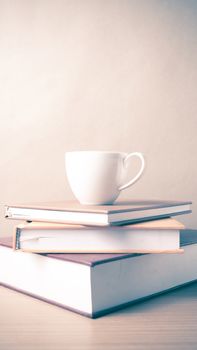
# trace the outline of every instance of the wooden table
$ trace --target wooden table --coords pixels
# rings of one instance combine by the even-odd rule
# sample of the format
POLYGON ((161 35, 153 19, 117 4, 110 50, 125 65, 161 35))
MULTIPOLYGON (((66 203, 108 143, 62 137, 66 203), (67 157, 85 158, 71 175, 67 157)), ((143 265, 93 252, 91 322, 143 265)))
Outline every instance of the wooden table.
POLYGON ((168 293, 151 299, 147 301, 136 304, 130 307, 98 319, 93 320, 40 301, 5 288, 0 286, 0 350, 46 350, 68 350, 77 349, 90 350, 121 349, 134 350, 149 349, 153 350, 166 349, 176 349, 183 350, 197 349, 197 282, 168 293))

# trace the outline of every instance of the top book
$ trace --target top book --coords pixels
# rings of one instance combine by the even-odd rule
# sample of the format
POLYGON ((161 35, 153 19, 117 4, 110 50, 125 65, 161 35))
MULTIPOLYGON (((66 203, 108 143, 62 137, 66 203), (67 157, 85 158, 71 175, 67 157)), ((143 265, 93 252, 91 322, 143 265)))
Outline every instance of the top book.
POLYGON ((121 225, 136 222, 151 220, 173 216, 181 214, 186 214, 191 212, 191 202, 173 201, 143 200, 135 200, 131 201, 118 201, 112 205, 94 206, 86 205, 82 205, 76 202, 63 202, 28 204, 6 206, 5 211, 5 216, 6 218, 30 221, 38 221, 51 222, 75 224, 100 226, 121 225))

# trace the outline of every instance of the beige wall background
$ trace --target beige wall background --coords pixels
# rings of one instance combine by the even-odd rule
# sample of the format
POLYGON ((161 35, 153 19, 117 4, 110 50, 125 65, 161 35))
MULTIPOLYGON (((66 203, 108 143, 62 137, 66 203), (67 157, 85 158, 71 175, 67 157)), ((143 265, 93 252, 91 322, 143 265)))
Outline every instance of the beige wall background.
MULTIPOLYGON (((3 219, 3 207, 5 203, 40 201, 65 200, 73 198, 66 179, 64 167, 64 152, 71 150, 101 150, 140 151, 145 154, 147 163, 146 172, 140 181, 122 194, 121 198, 145 198, 183 200, 193 200, 193 215, 182 216, 182 221, 189 227, 197 228, 197 161, 196 157, 197 143, 197 99, 196 92, 197 70, 197 1, 169 1, 83 0, 62 1, 58 0, 0 0, 0 171, 1 235, 11 234, 13 223, 3 219)), ((137 171, 137 162, 132 169, 137 171)))

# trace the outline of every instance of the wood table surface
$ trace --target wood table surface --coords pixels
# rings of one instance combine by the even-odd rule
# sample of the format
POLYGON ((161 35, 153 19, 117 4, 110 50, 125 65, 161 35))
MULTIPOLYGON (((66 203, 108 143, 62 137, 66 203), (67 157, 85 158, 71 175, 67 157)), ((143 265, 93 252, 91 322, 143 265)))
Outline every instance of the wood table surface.
POLYGON ((0 286, 0 350, 63 350, 81 349, 86 350, 125 349, 130 350, 134 349, 139 350, 146 349, 157 350, 162 349, 197 350, 197 282, 196 282, 168 293, 161 295, 119 311, 97 319, 93 320, 24 295, 0 286))

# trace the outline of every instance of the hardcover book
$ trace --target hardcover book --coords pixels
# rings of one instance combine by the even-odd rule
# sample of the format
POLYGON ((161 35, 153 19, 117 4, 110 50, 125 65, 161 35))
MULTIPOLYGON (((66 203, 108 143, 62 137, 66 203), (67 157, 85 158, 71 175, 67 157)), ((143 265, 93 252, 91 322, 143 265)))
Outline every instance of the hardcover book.
POLYGON ((108 313, 131 304, 131 303, 145 299, 172 289, 187 283, 197 280, 197 231, 191 230, 184 230, 180 232, 181 241, 181 245, 184 249, 184 254, 66 254, 35 254, 26 252, 16 251, 12 250, 12 238, 1 238, 0 249, 0 283, 5 286, 42 300, 85 315, 94 318, 108 313))
POLYGON ((164 219, 122 226, 108 227, 95 227, 87 226, 46 223, 26 223, 18 225, 15 229, 14 234, 13 248, 17 250, 46 253, 53 253, 57 252, 62 253, 145 253, 162 253, 160 252, 172 253, 183 252, 180 248, 180 230, 184 228, 184 225, 174 219, 164 219))
POLYGON ((82 205, 76 202, 45 203, 41 204, 34 204, 14 205, 6 206, 5 211, 5 218, 16 219, 30 221, 38 221, 51 222, 88 225, 99 225, 104 226, 125 224, 135 222, 151 220, 182 214, 191 213, 191 202, 158 201, 152 200, 141 201, 133 200, 135 201, 123 202, 117 201, 112 205, 94 206, 86 205, 82 205))

